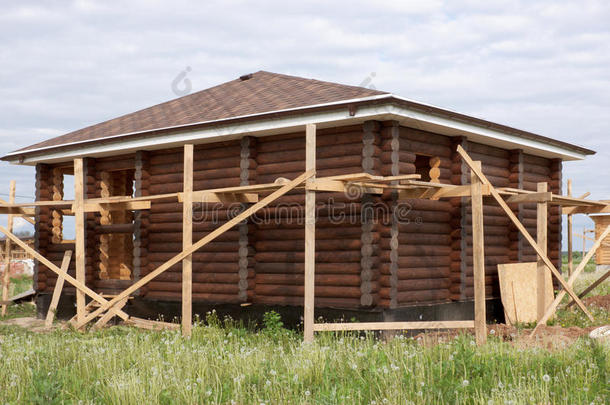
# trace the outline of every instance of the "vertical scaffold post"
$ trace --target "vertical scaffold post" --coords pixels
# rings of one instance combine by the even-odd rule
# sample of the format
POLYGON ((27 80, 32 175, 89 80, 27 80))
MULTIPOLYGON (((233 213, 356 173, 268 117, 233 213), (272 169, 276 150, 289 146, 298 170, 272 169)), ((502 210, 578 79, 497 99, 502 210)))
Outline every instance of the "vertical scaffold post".
MULTIPOLYGON (((85 284, 86 282, 85 268, 86 264, 85 259, 85 220, 84 205, 85 189, 84 162, 83 158, 78 158, 74 160, 74 186, 75 188, 73 209, 75 217, 75 277, 78 282, 85 284)), ((77 289, 76 294, 77 316, 77 321, 80 322, 84 320, 85 314, 85 295, 82 290, 77 289)))
MULTIPOLYGON (((12 244, 10 238, 6 237, 4 254, 5 256, 5 263, 3 276, 2 283, 2 301, 7 301, 9 297, 10 273, 10 267, 12 252, 12 244)), ((9 203, 13 204, 15 201, 16 184, 15 180, 10 180, 9 203)), ((7 215, 8 221, 7 228, 11 233, 13 230, 13 217, 12 213, 7 215)), ((7 309, 7 304, 3 304, 1 311, 1 315, 5 317, 7 309)))
MULTIPOLYGON (((482 185, 481 181, 475 173, 471 170, 471 195, 472 217, 473 257, 474 290, 475 335, 477 344, 481 345, 486 343, 486 313, 485 290, 484 232, 483 215, 482 185)), ((481 170, 481 161, 474 162, 475 167, 481 170)))
MULTIPOLYGON (((193 226, 192 222, 193 212, 193 197, 192 193, 193 189, 193 162, 194 146, 188 143, 184 148, 183 190, 183 250, 189 249, 192 245, 192 234, 193 226)), ((190 338, 192 330, 192 255, 187 255, 182 262, 182 335, 190 338)))
MULTIPOLYGON (((546 310, 552 299, 548 301, 546 292, 549 287, 548 284, 553 282, 552 281, 545 264, 540 255, 537 258, 537 273, 536 277, 537 283, 537 289, 536 293, 537 297, 537 320, 542 319, 546 310)), ((547 255, 548 246, 547 242, 548 238, 548 209, 548 202, 539 202, 537 205, 537 243, 540 247, 542 252, 547 255)), ((548 184, 545 182, 541 182, 537 184, 537 191, 544 193, 548 191, 548 184)))
MULTIPOLYGON (((573 218, 572 214, 567 214, 567 228, 568 238, 567 242, 568 254, 568 276, 572 275, 573 269, 573 218)), ((572 195, 572 180, 568 178, 567 184, 567 188, 568 196, 571 197, 572 195)))
MULTIPOLYGON (((314 334, 313 325, 314 327, 315 273, 315 208, 316 196, 315 191, 308 186, 315 180, 315 175, 306 181, 305 200, 305 231, 304 296, 304 339, 307 343, 313 341, 314 334)), ((316 170, 316 124, 306 124, 306 171, 316 170)))

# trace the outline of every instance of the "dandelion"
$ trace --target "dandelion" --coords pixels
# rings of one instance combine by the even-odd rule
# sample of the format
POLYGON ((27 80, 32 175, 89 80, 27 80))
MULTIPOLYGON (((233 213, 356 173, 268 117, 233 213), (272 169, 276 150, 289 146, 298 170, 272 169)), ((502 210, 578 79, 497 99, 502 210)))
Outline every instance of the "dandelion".
POLYGON ((265 384, 266 386, 270 386, 271 385, 271 381, 270 380, 266 380, 265 384))
POLYGON ((549 382, 550 380, 550 376, 548 374, 544 374, 542 378, 544 382, 549 382))
POLYGON ((272 369, 271 371, 270 369, 270 374, 274 376, 278 375, 277 374, 277 373, 276 371, 272 369))
POLYGON ((305 396, 310 396, 311 394, 312 393, 308 390, 305 391, 305 396))
POLYGON ((462 386, 465 387, 469 385, 469 381, 465 379, 465 380, 462 381, 462 386))

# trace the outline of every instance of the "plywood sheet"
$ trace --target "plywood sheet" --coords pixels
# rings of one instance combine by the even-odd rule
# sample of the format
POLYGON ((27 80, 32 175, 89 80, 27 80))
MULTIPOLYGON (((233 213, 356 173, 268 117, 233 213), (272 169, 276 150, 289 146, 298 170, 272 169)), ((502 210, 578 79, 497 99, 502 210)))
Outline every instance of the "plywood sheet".
MULTIPOLYGON (((506 322, 510 324, 537 322, 537 262, 529 262, 527 263, 503 264, 498 264, 498 272, 502 303, 504 307, 506 322)), ((551 303, 554 299, 550 272, 545 272, 549 279, 545 284, 549 287, 543 291, 546 297, 545 302, 551 303)))

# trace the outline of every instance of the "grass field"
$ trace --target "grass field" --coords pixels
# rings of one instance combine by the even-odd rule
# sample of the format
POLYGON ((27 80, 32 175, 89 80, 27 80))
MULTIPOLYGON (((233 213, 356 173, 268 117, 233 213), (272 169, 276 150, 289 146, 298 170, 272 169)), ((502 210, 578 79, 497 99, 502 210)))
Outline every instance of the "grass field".
MULTIPOLYGON (((605 404, 610 402, 610 347, 588 338, 581 338, 561 349, 537 345, 519 345, 490 333, 488 345, 478 348, 471 335, 458 335, 436 345, 401 335, 386 341, 373 334, 318 334, 313 344, 303 344, 301 332, 284 329, 278 316, 268 314, 264 325, 246 327, 231 319, 220 319, 213 313, 195 326, 192 339, 183 339, 178 332, 149 332, 127 327, 114 327, 98 332, 83 333, 57 330, 49 333, 35 333, 16 326, 0 325, 0 403, 80 403, 153 404, 191 403, 232 404, 438 404, 442 403, 505 404, 605 404)), ((608 310, 595 309, 596 323, 590 323, 575 310, 561 311, 554 323, 559 325, 584 327, 608 322, 608 310)), ((33 316, 33 306, 25 304, 10 307, 9 317, 33 316)), ((602 294, 610 292, 610 282, 605 282, 595 293, 602 294)))
POLYGON ((143 404, 202 403, 275 404, 279 403, 364 404, 444 403, 521 404, 529 403, 602 404, 610 400, 608 364, 609 347, 584 338, 565 350, 551 351, 534 348, 517 348, 492 336, 486 347, 476 348, 472 336, 460 336, 447 343, 425 346, 410 338, 401 337, 385 342, 370 335, 360 337, 352 334, 319 335, 314 344, 303 344, 301 334, 283 329, 274 320, 259 332, 246 329, 231 321, 221 322, 211 317, 209 325, 197 325, 190 340, 185 340, 176 332, 146 332, 131 328, 117 327, 96 333, 83 334, 70 331, 58 331, 46 334, 31 333, 17 327, 0 327, 0 401, 4 403, 71 403, 81 400, 85 403, 143 404))

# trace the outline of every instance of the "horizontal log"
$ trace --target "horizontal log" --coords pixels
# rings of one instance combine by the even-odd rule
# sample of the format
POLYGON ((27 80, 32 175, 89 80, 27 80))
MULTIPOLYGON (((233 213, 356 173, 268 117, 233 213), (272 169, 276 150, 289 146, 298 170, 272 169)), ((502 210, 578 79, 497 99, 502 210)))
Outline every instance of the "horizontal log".
POLYGON ((135 169, 135 160, 133 155, 123 158, 100 159, 96 159, 95 166, 95 171, 98 173, 102 171, 111 171, 124 170, 135 169))
MULTIPOLYGON (((304 239, 300 239, 298 240, 260 240, 254 243, 254 247, 257 252, 265 252, 269 251, 274 252, 283 252, 304 251, 304 239)), ((360 251, 363 242, 359 239, 328 239, 324 240, 315 240, 316 251, 332 251, 355 250, 360 251)))
MULTIPOLYGON (((236 176, 235 178, 217 179, 193 181, 193 188, 195 191, 238 186, 240 185, 240 179, 236 176)), ((169 183, 156 183, 153 176, 151 179, 151 184, 149 188, 150 195, 161 194, 183 192, 183 182, 169 183)))
POLYGON ((384 176, 402 175, 407 174, 415 174, 416 172, 415 166, 411 163, 399 162, 395 164, 397 171, 396 175, 392 170, 394 165, 387 163, 382 163, 382 167, 380 169, 380 174, 384 176))
MULTIPOLYGON (((402 280, 412 279, 445 278, 449 277, 451 272, 449 266, 446 265, 442 266, 430 266, 419 268, 397 268, 396 273, 397 279, 402 280)), ((383 278, 389 276, 391 267, 390 263, 381 263, 379 268, 383 278)))
MULTIPOLYGON (((239 262, 193 262, 192 266, 193 270, 193 277, 197 274, 202 274, 202 277, 206 277, 207 274, 214 275, 221 273, 232 273, 237 275, 240 270, 239 262)), ((181 263, 176 265, 162 274, 172 273, 176 273, 180 275, 182 271, 181 263)), ((164 263, 160 261, 159 262, 150 261, 148 267, 153 269, 164 263)), ((247 265, 253 268, 254 264, 254 260, 249 260, 247 265)))
MULTIPOLYGON (((204 172, 210 170, 220 170, 228 168, 233 168, 240 167, 240 162, 239 153, 238 151, 234 158, 206 159, 201 159, 193 161, 193 168, 194 172, 204 172)), ((166 173, 182 173, 183 169, 183 161, 174 163, 156 164, 151 166, 148 173, 150 177, 166 173)), ((256 169, 256 161, 253 159, 249 159, 249 169, 256 169)))
MULTIPOLYGON (((425 302, 436 302, 448 300, 450 296, 450 292, 447 288, 446 290, 433 290, 411 291, 396 292, 396 298, 399 304, 425 302)), ((379 296, 383 299, 391 299, 390 294, 390 288, 380 288, 379 296)))
POLYGON ((134 223, 128 223, 126 224, 117 224, 103 225, 99 225, 95 227, 95 233, 106 234, 134 233, 134 223))
MULTIPOLYGON (((277 284, 263 285, 257 284, 255 290, 256 297, 263 296, 303 296, 304 287, 301 285, 283 285, 277 284)), ((361 294, 360 287, 354 287, 344 286, 340 288, 333 286, 316 286, 315 291, 316 298, 318 297, 335 298, 360 298, 361 294)))
MULTIPOLYGON (((404 256, 418 256, 420 255, 430 257, 435 257, 440 256, 447 257, 451 252, 451 248, 447 246, 419 245, 399 245, 396 250, 398 253, 399 257, 404 256)), ((390 261, 391 251, 389 250, 384 250, 379 253, 380 259, 384 261, 390 261)))
POLYGON ((538 156, 536 156, 528 154, 524 154, 523 157, 523 161, 525 166, 529 166, 531 165, 535 166, 550 167, 551 161, 549 159, 538 156))
MULTIPOLYGON (((360 308, 360 298, 333 298, 315 297, 315 307, 318 308, 329 307, 350 309, 351 308, 360 308)), ((292 297, 276 296, 269 296, 257 295, 253 301, 258 304, 272 305, 303 306, 303 297, 301 296, 292 297)))
MULTIPOLYGON (((240 257, 238 252, 197 252, 192 255, 194 262, 216 262, 220 263, 231 262, 238 262, 240 257)), ((164 262, 169 260, 182 251, 170 252, 160 252, 154 251, 150 246, 149 251, 148 258, 150 262, 164 262)))
POLYGON ((433 256, 429 257, 423 256, 399 256, 397 263, 400 268, 410 268, 433 267, 448 267, 451 261, 448 256, 433 256))
MULTIPOLYGON (((305 160, 279 163, 262 165, 258 165, 257 170, 257 175, 259 176, 269 174, 279 174, 290 172, 301 172, 305 171, 305 160)), ((351 167, 358 166, 361 162, 362 157, 361 154, 350 156, 349 155, 324 159, 316 159, 316 169, 321 170, 340 167, 351 167)))
MULTIPOLYGON (((304 262, 280 263, 265 263, 257 262, 255 265, 255 271, 257 275, 265 273, 272 274, 304 274, 304 262)), ((355 263, 316 263, 315 273, 318 274, 360 275, 361 271, 361 264, 353 262, 355 263)))
POLYGON ((508 160, 510 155, 510 152, 504 149, 498 148, 493 146, 472 142, 468 142, 468 151, 469 153, 486 155, 508 160))
POLYGON ((406 223, 404 221, 397 224, 399 232, 413 232, 423 234, 449 234, 452 230, 451 226, 446 223, 418 223, 415 221, 411 221, 408 223, 406 223))
MULTIPOLYGON (((218 242, 235 242, 239 240, 239 232, 238 227, 235 227, 230 230, 225 232, 214 240, 211 244, 214 244, 218 242)), ((162 239, 163 234, 155 233, 150 233, 148 237, 149 243, 158 242, 156 241, 163 242, 162 239)), ((206 232, 193 232, 193 239, 196 240, 200 239, 208 233, 206 232)), ((220 226, 219 224, 216 228, 220 226)))
MULTIPOLYGON (((398 293, 405 291, 427 291, 436 290, 447 289, 451 286, 451 281, 447 278, 433 278, 429 279, 399 279, 396 284, 396 286, 398 293)), ((391 287, 389 280, 383 280, 387 282, 382 283, 382 287, 391 287)))
MULTIPOLYGON (((241 148, 240 144, 237 142, 233 142, 232 145, 228 144, 224 144, 224 145, 217 143, 212 147, 203 149, 196 148, 194 152, 195 162, 207 159, 226 159, 234 157, 239 159, 241 148)), ((174 163, 183 163, 183 153, 181 149, 177 149, 174 151, 166 149, 161 152, 154 152, 150 154, 149 163, 150 167, 161 164, 174 163)))
MULTIPOLYGON (((361 285, 361 280, 359 275, 355 274, 315 274, 315 280, 316 286, 334 286, 341 287, 345 286, 358 287, 361 285)), ((304 274, 256 274, 255 281, 257 286, 262 285, 280 284, 283 285, 304 285, 304 274)))
POLYGON ((431 143, 420 142, 418 141, 406 139, 402 137, 399 140, 399 146, 400 150, 410 151, 417 154, 421 154, 435 156, 442 158, 450 159, 452 152, 449 147, 431 143))
MULTIPOLYGON (((339 251, 333 252, 317 251, 315 257, 317 263, 335 263, 360 262, 361 256, 361 251, 339 251)), ((255 258, 257 262, 268 262, 284 263, 294 261, 300 262, 304 261, 304 252, 277 252, 273 253, 261 252, 257 252, 255 258)))
MULTIPOLYGON (((202 181, 216 179, 239 178, 242 170, 239 166, 233 167, 200 171, 193 170, 193 175, 194 181, 202 181)), ((151 177, 151 183, 178 183, 183 182, 183 175, 182 170, 176 173, 168 172, 156 174, 151 177)))
MULTIPOLYGON (((231 257, 238 255, 238 251, 240 248, 237 240, 234 242, 219 242, 215 241, 205 246, 198 250, 199 253, 209 253, 210 255, 222 254, 226 253, 231 255, 231 257)), ((154 242, 149 242, 148 249, 150 253, 180 253, 183 249, 181 242, 168 242, 164 243, 154 242)), ((248 253, 253 255, 254 251, 250 246, 249 250, 246 246, 248 253)))
MULTIPOLYGON (((259 142, 257 144, 257 152, 260 154, 265 153, 284 152, 292 150, 305 150, 305 138, 304 133, 302 135, 296 136, 291 139, 278 140, 273 137, 267 137, 259 138, 259 142)), ((330 136, 317 135, 316 150, 320 147, 356 143, 362 141, 362 131, 351 131, 349 132, 338 133, 330 136)))
POLYGON ((401 126, 399 134, 401 138, 405 138, 411 140, 420 142, 437 144, 444 147, 448 148, 452 148, 453 143, 452 138, 447 136, 430 132, 409 127, 401 126))
MULTIPOLYGON (((220 303, 239 303, 244 301, 239 298, 237 294, 225 294, 201 293, 193 292, 192 296, 193 302, 220 303)), ((181 301, 182 297, 181 292, 159 291, 148 291, 145 296, 148 300, 173 301, 181 301)), ((248 300, 252 300, 253 294, 250 292, 248 300)))
MULTIPOLYGON (((195 293, 230 294, 239 294, 239 289, 237 283, 229 284, 196 283, 192 283, 192 291, 195 293)), ((182 282, 171 282, 151 281, 148 286, 149 293, 153 291, 163 291, 182 292, 182 282)))
MULTIPOLYGON (((361 139, 354 138, 354 142, 350 143, 342 144, 339 149, 336 145, 322 146, 318 146, 316 149, 316 159, 325 159, 340 156, 351 155, 360 156, 362 153, 363 144, 361 139)), ((305 153, 304 142, 303 144, 303 148, 295 150, 286 150, 279 153, 275 152, 267 153, 264 152, 258 153, 256 159, 259 165, 276 164, 284 162, 305 161, 305 153)))
POLYGON ((398 158, 398 162, 408 164, 412 167, 414 172, 415 167, 413 164, 415 161, 416 156, 413 152, 401 150, 399 151, 391 151, 391 145, 388 144, 387 148, 382 144, 382 152, 380 153, 380 157, 381 161, 385 164, 389 164, 393 163, 392 157, 394 153, 398 158))
POLYGON ((493 166, 501 168, 505 168, 508 169, 510 163, 508 159, 478 153, 469 151, 469 154, 473 160, 478 160, 482 162, 483 170, 487 166, 493 166))

